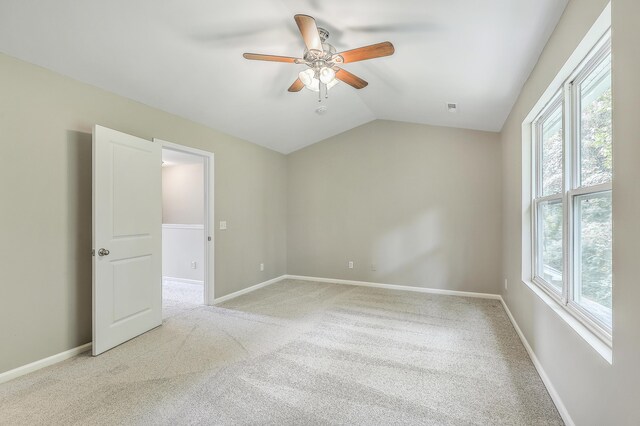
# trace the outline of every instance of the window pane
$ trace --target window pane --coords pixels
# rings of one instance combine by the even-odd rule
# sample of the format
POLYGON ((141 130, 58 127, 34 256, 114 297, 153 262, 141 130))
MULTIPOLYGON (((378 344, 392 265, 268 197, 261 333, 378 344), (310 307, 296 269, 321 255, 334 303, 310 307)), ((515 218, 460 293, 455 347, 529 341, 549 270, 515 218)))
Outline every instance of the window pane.
POLYGON ((542 182, 542 196, 560 193, 562 190, 563 139, 562 122, 562 105, 560 104, 541 124, 542 148, 541 152, 542 182))
POLYGON ((538 270, 538 276, 542 278, 558 290, 562 292, 563 250, 563 209, 561 200, 554 201, 542 202, 538 204, 538 260, 537 264, 538 270))
POLYGON ((612 206, 611 191, 585 195, 576 197, 575 205, 576 213, 576 229, 575 266, 576 272, 574 294, 574 301, 579 304, 610 328, 612 321, 611 311, 612 307, 612 206))
POLYGON ((611 57, 610 55, 595 68, 580 84, 579 90, 580 96, 580 127, 579 131, 580 139, 580 181, 582 186, 589 186, 610 181, 612 176, 612 102, 611 79, 611 57))

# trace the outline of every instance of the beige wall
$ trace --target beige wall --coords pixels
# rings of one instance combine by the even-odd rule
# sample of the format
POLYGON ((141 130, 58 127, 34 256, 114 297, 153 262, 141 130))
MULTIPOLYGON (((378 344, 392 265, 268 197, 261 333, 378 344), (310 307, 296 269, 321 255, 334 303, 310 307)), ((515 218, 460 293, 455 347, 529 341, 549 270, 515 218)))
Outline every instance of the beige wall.
POLYGON ((614 144, 613 149, 614 163, 613 192, 614 202, 613 213, 614 233, 613 238, 614 288, 613 293, 614 319, 614 392, 611 407, 615 412, 611 417, 620 423, 640 424, 640 405, 638 399, 640 384, 640 293, 638 259, 640 252, 640 103, 640 55, 639 51, 640 29, 638 22, 640 15, 640 3, 636 0, 616 0, 612 3, 613 13, 613 85, 614 91, 613 112, 614 144))
POLYGON ((609 365, 550 308, 522 283, 522 260, 523 230, 522 167, 522 142, 521 125, 526 116, 605 7, 607 0, 571 0, 514 107, 502 131, 504 196, 503 213, 505 221, 503 251, 504 276, 510 280, 509 290, 503 293, 509 307, 575 423, 579 425, 636 425, 640 423, 640 407, 638 400, 640 385, 640 308, 640 289, 637 264, 640 251, 640 170, 638 163, 640 156, 640 121, 637 114, 640 109, 640 57, 638 53, 640 4, 637 0, 612 0, 613 95, 614 161, 613 208, 614 233, 613 237, 614 291, 613 365, 609 365))
POLYGON ((576 425, 639 424, 640 406, 637 402, 640 379, 640 289, 637 264, 640 251, 640 142, 640 83, 640 56, 638 52, 640 4, 637 0, 613 0, 614 166, 614 363, 610 366, 522 282, 522 165, 521 122, 606 5, 606 0, 571 0, 502 130, 502 167, 494 134, 379 121, 361 127, 285 157, 196 124, 0 55, 0 136, 3 164, 0 168, 1 238, 0 331, 0 372, 74 347, 91 340, 91 125, 97 123, 149 139, 156 137, 216 153, 216 220, 228 220, 229 230, 216 232, 216 295, 220 296, 285 273, 288 255, 289 273, 476 291, 497 292, 503 278, 509 278, 510 288, 502 294, 576 425), (497 254, 502 246, 503 276, 499 276, 497 254), (355 260, 355 270, 346 269, 347 260, 355 260), (266 263, 266 273, 258 272, 258 262, 266 263), (369 269, 374 261, 378 271, 369 269))
POLYGON ((91 133, 95 123, 147 139, 157 138, 215 152, 215 219, 228 221, 228 230, 215 232, 216 276, 215 296, 221 296, 286 273, 286 159, 283 155, 194 123, 0 54, 0 135, 2 166, 0 170, 0 221, 2 228, 0 243, 0 343, 0 372, 58 353, 91 341, 91 133), (260 262, 265 262, 265 272, 258 271, 260 262))
POLYGON ((204 224, 204 168, 202 163, 198 164, 182 164, 162 167, 162 206, 163 210, 162 215, 163 223, 168 224, 204 224))
POLYGON ((500 146, 498 134, 492 133, 387 121, 375 121, 288 155, 288 272, 292 274, 477 292, 499 293, 501 256, 501 219, 500 146), (354 260, 354 269, 347 269, 348 260, 354 260))

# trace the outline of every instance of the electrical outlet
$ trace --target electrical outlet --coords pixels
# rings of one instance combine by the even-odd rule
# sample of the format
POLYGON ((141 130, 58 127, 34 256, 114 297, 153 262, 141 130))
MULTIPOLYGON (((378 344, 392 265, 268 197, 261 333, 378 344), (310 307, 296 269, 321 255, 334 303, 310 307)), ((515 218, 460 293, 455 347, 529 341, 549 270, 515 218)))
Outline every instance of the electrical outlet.
POLYGON ((219 224, 219 229, 222 230, 226 230, 227 228, 227 222, 225 221, 220 221, 219 224))
POLYGON ((354 267, 354 263, 353 261, 349 261, 348 263, 348 267, 349 269, 353 269, 354 267))
POLYGON ((191 268, 193 269, 197 269, 197 263, 196 261, 192 261, 191 264, 191 268))
POLYGON ((508 280, 506 277, 504 281, 504 286, 505 290, 508 290, 508 280))
POLYGON ((371 266, 371 271, 377 271, 377 265, 374 263, 372 263, 371 266))
POLYGON ((260 271, 264 271, 264 263, 260 263, 260 271))

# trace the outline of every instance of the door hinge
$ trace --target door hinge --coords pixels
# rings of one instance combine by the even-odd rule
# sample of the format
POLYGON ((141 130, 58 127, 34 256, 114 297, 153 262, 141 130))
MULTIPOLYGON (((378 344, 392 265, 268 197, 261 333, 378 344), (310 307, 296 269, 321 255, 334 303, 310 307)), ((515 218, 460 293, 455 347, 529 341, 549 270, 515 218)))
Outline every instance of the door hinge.
POLYGON ((94 256, 95 256, 95 249, 92 249, 91 251, 91 255, 94 256))

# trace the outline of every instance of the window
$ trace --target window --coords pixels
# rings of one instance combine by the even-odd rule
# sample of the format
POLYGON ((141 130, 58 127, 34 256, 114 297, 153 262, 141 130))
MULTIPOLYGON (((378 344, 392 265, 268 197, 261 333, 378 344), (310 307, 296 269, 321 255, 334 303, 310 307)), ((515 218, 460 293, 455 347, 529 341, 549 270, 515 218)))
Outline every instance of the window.
POLYGON ((579 320, 607 343, 611 344, 612 315, 612 109, 610 36, 607 34, 568 79, 532 123, 533 168, 532 187, 533 281, 579 320))

